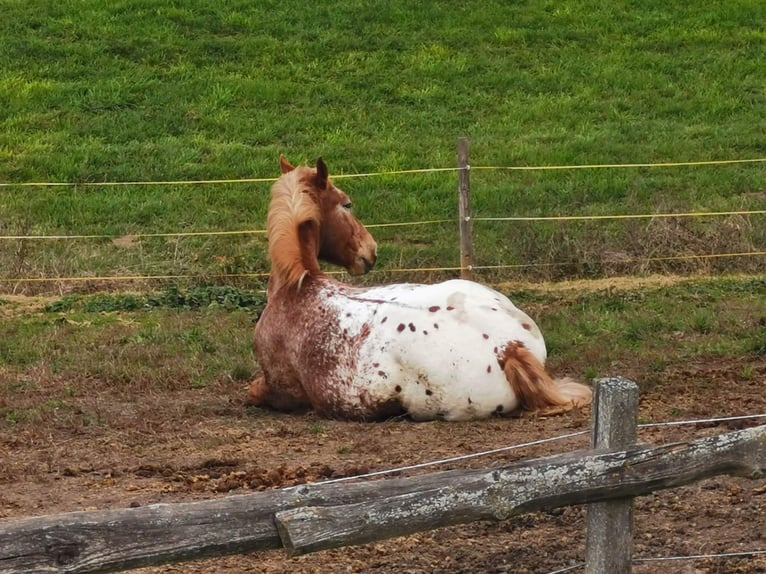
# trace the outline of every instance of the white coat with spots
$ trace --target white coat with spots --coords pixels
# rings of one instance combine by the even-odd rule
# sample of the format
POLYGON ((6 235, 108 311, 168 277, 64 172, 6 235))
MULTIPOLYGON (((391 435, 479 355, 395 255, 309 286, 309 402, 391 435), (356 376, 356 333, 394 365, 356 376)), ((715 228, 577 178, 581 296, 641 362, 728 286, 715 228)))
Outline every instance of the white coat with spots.
POLYGON ((535 322, 502 294, 474 282, 454 280, 434 285, 399 284, 357 291, 328 285, 328 290, 337 292, 327 298, 327 304, 335 307, 340 318, 339 327, 351 336, 365 337, 359 348, 355 374, 350 373, 347 400, 358 405, 363 396, 366 402, 385 404, 392 400, 399 400, 403 410, 416 420, 460 420, 485 418, 495 413, 516 411, 522 405, 509 384, 500 362, 509 343, 521 343, 543 364, 546 358, 546 347, 541 333, 535 322))

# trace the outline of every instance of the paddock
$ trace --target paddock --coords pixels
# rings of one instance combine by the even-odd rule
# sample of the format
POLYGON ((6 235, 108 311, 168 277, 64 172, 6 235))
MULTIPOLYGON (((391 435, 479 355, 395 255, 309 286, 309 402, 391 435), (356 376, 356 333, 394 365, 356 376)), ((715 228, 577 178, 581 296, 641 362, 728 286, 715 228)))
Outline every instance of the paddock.
MULTIPOLYGON (((212 408, 196 423, 179 432, 152 420, 153 427, 128 429, 87 446, 76 437, 34 452, 48 457, 47 465, 3 490, 4 513, 12 500, 28 500, 7 519, 61 511, 136 508, 159 502, 199 501, 258 491, 269 494, 279 487, 329 480, 449 458, 461 451, 478 452, 468 444, 482 444, 482 451, 564 434, 568 438, 440 465, 439 469, 497 467, 539 456, 589 447, 590 436, 588 415, 575 413, 548 419, 491 420, 478 423, 412 423, 397 420, 375 425, 326 421, 313 417, 249 412, 244 420, 237 417, 230 397, 228 411, 212 408), (142 451, 149 431, 156 438, 150 452, 142 451), (79 448, 78 466, 64 466, 79 448)), ((549 572, 578 565, 585 556, 585 514, 582 507, 566 507, 516 516, 500 522, 480 522, 417 533, 401 538, 290 558, 282 551, 260 552, 150 568, 150 572, 245 570, 310 572, 314 571, 395 572, 405 560, 411 572, 549 572)), ((700 483, 635 499, 634 557, 638 559, 677 555, 714 555, 762 547, 763 500, 761 483, 741 478, 715 477, 700 483), (744 519, 751 527, 744 532, 738 524, 744 519)), ((638 442, 662 443, 718 435, 725 431, 752 426, 755 422, 738 419, 731 421, 639 428, 638 442)), ((763 557, 704 558, 694 562, 704 572, 759 572, 763 566, 763 557)), ((639 421, 668 408, 661 396, 643 396, 639 421)), ((43 461, 15 457, 9 469, 19 471, 22 463, 29 472, 43 461)), ((425 475, 434 467, 402 469, 393 476, 425 475)), ((632 572, 653 572, 657 564, 636 562, 632 572)), ((680 562, 662 571, 684 572, 680 562)), ((759 394, 755 384, 750 399, 759 394)))

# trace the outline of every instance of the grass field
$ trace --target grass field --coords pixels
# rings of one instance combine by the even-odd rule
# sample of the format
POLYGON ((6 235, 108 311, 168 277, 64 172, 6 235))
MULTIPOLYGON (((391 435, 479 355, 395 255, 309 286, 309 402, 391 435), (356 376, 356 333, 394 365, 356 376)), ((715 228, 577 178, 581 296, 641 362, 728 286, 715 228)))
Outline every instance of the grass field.
MULTIPOLYGON (((701 11, 687 2, 558 2, 406 3, 328 2, 310 6, 300 3, 95 1, 27 2, 9 0, 0 9, 0 183, 166 181, 275 177, 280 152, 299 164, 323 155, 334 173, 348 174, 454 166, 457 137, 470 137, 473 166, 541 166, 583 164, 677 162, 766 157, 763 128, 766 93, 760 68, 766 58, 765 5, 756 1, 730 1, 701 11)), ((193 275, 197 284, 228 282, 225 274, 267 272, 262 235, 128 238, 135 234, 246 230, 263 228, 269 183, 108 187, 0 187, 0 236, 96 235, 109 237, 64 240, 0 239, 0 290, 20 292, 102 290, 116 283, 28 283, 13 278, 193 275)), ((477 265, 543 265, 485 273, 485 279, 586 277, 654 271, 750 271, 763 265, 764 257, 624 263, 628 259, 762 250, 766 246, 763 215, 690 219, 536 223, 476 223, 477 265)), ((472 173, 476 217, 763 210, 765 163, 716 166, 515 172, 483 170, 472 173)), ((385 223, 456 217, 455 172, 342 179, 365 223, 385 223)), ((374 230, 381 243, 380 269, 454 266, 459 262, 456 225, 451 223, 374 230)), ((410 277, 397 273, 373 280, 410 277)))

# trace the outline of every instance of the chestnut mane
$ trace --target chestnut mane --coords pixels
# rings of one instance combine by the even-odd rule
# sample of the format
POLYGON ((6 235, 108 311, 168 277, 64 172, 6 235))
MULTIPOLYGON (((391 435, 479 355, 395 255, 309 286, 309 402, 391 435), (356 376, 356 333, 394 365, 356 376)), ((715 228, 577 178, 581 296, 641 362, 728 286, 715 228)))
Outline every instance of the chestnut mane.
POLYGON ((319 273, 319 268, 316 260, 318 249, 318 229, 320 221, 320 210, 315 199, 316 191, 311 183, 315 170, 305 167, 299 167, 282 175, 272 187, 272 197, 267 219, 267 226, 269 242, 268 252, 272 267, 272 279, 279 286, 299 286, 306 275, 319 273), (309 236, 309 243, 303 245, 301 235, 309 236), (306 250, 313 247, 315 252, 307 254, 306 250))

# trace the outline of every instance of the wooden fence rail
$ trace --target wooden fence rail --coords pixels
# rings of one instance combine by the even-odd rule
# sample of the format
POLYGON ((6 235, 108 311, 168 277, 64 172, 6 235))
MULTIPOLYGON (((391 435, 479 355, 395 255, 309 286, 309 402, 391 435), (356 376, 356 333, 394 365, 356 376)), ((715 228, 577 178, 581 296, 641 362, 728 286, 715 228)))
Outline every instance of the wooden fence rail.
MULTIPOLYGON (((636 444, 627 448, 574 452, 525 461, 494 469, 442 471, 413 477, 354 483, 320 483, 201 502, 151 505, 143 508, 68 513, 0 522, 0 573, 25 572, 110 572, 193 559, 282 548, 293 554, 379 540, 434 528, 479 520, 503 520, 517 514, 575 504, 594 503, 638 496, 723 474, 759 478, 766 474, 766 425, 700 439, 655 447, 636 444)), ((621 385, 622 381, 606 380, 596 395, 608 396, 610 386, 621 385)))

